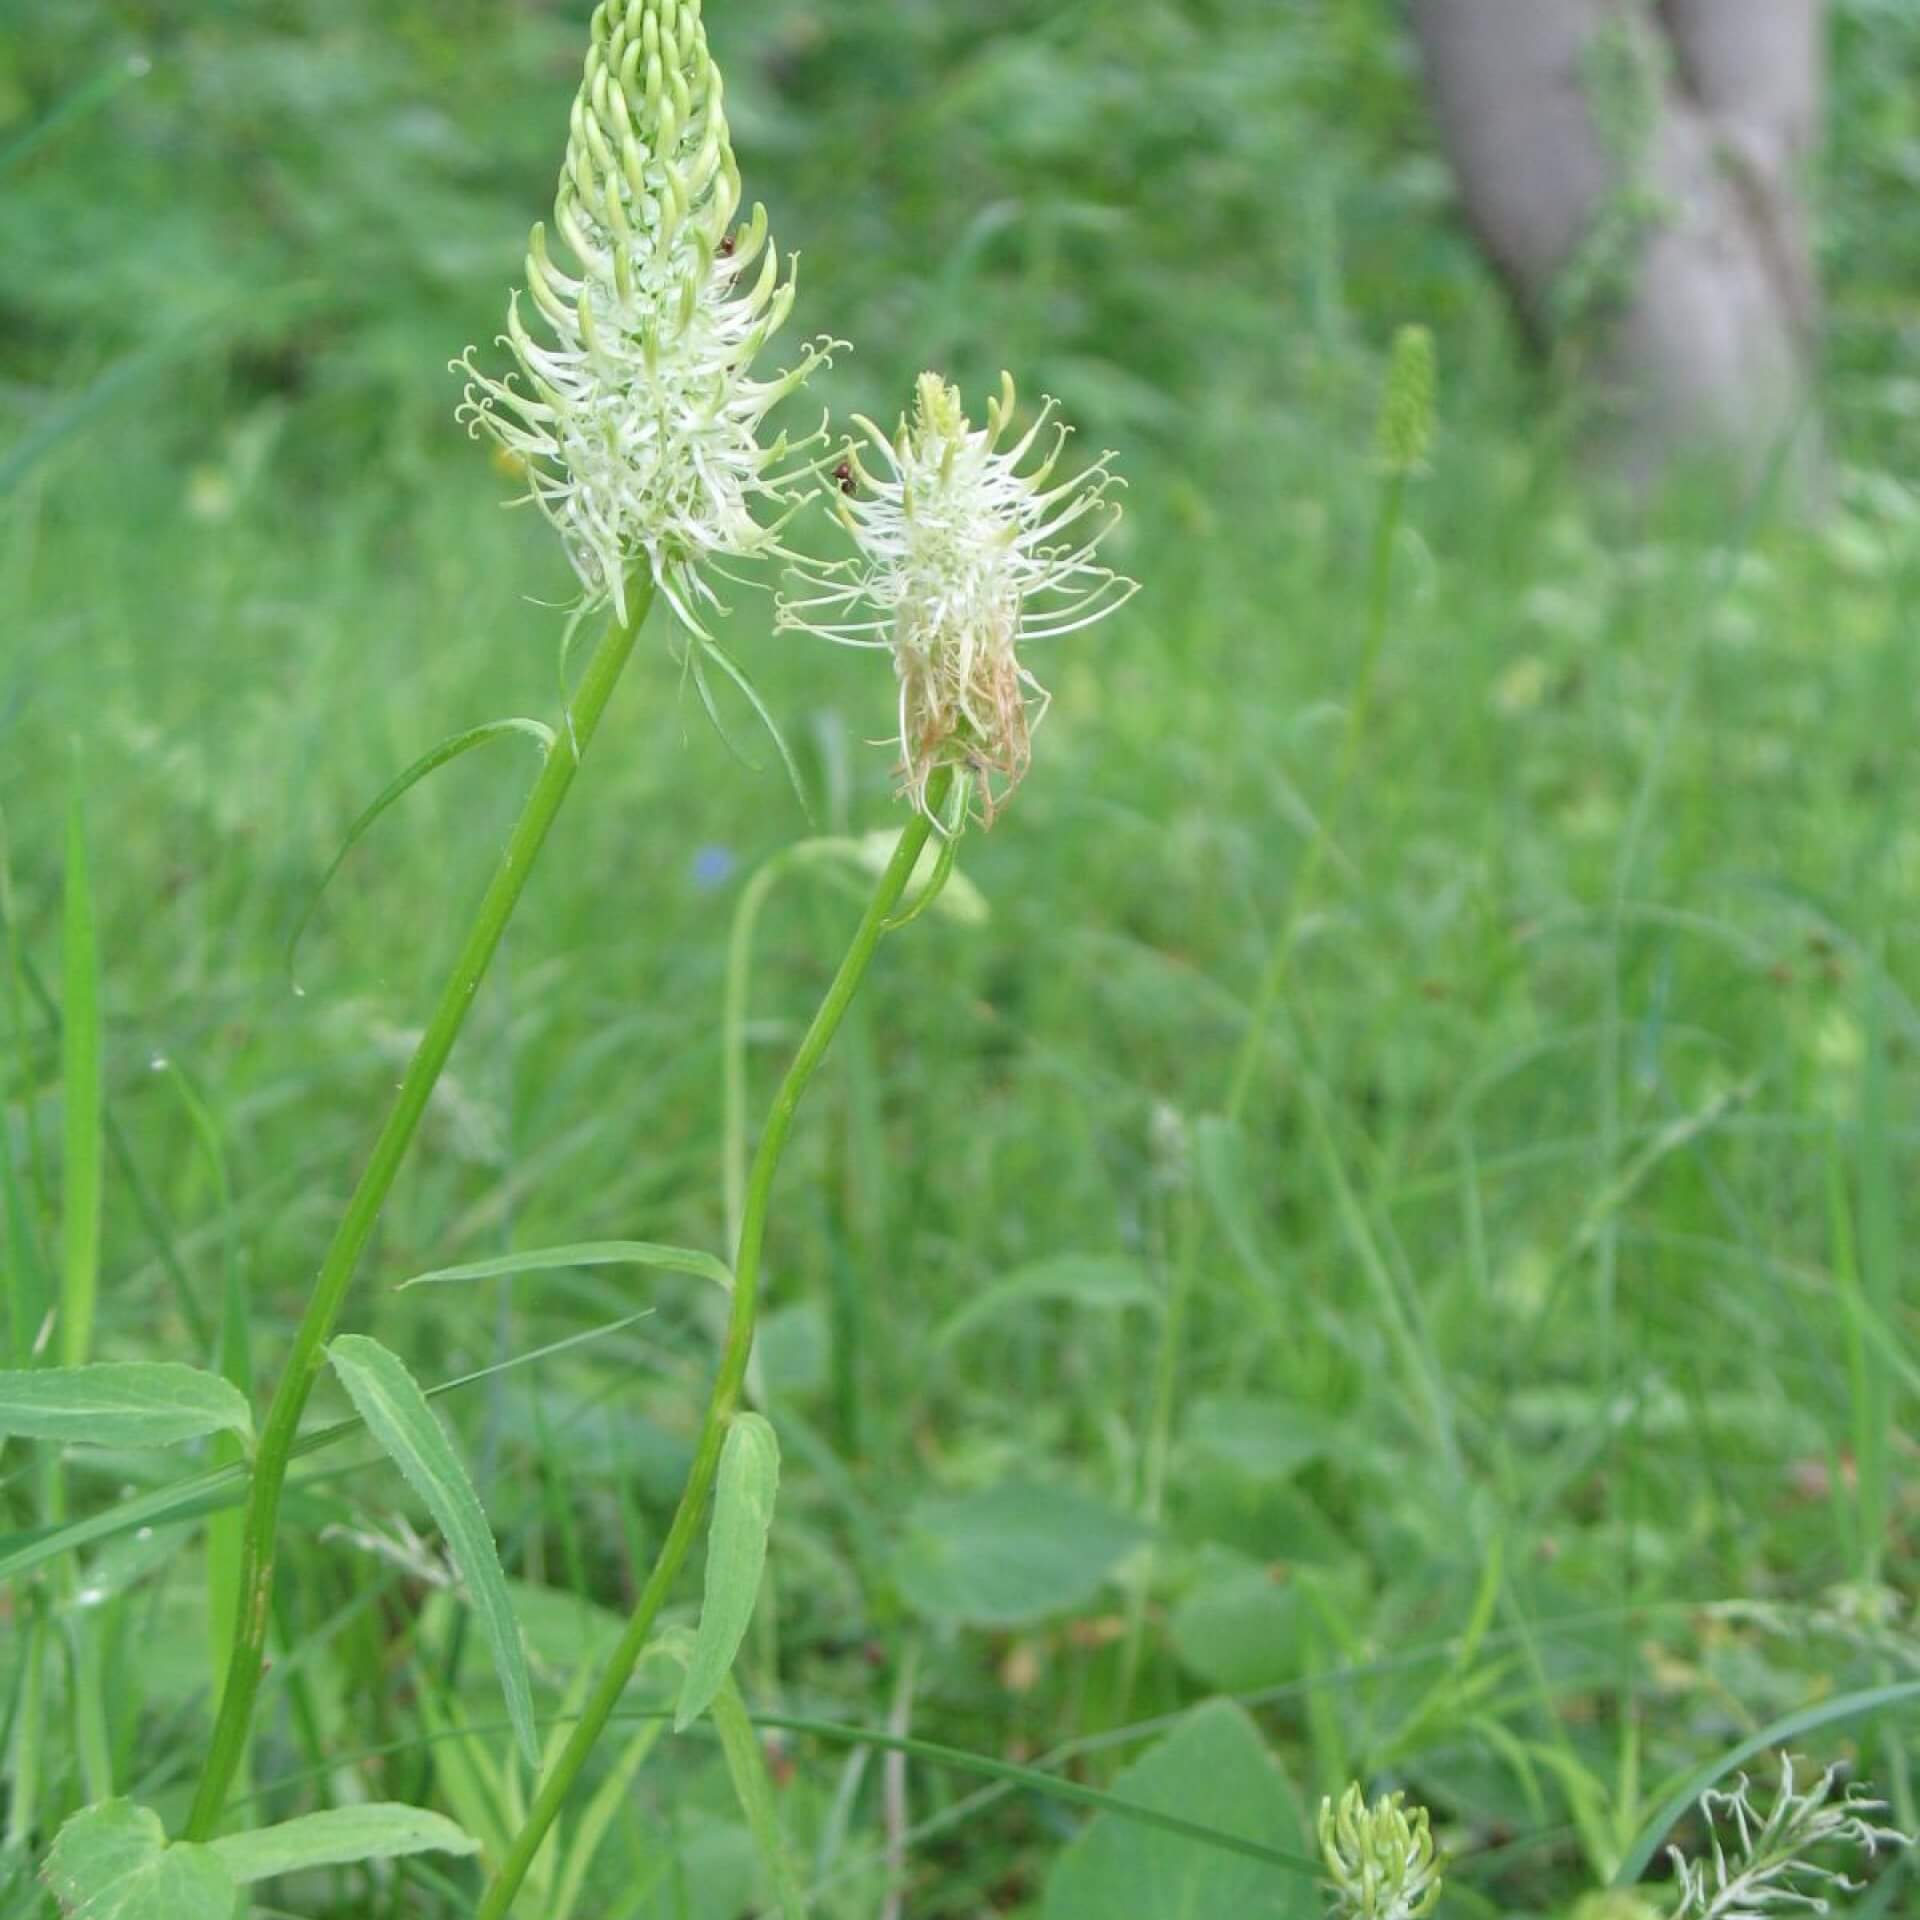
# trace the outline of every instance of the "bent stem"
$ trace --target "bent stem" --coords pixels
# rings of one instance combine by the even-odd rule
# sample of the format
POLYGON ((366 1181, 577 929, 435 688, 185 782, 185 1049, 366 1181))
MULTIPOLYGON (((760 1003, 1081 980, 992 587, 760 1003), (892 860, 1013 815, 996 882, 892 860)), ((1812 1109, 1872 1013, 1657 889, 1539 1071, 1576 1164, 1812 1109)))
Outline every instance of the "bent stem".
POLYGON ((760 1262, 774 1179, 799 1101, 827 1052, 920 858, 932 827, 929 815, 941 811, 952 774, 942 768, 930 782, 925 811, 914 811, 776 1095, 754 1157, 744 1197, 731 1307, 722 1352, 690 1471, 658 1557, 638 1600, 633 1614, 476 1912, 475 1920, 505 1920, 531 1864, 629 1682, 668 1594, 693 1545, 714 1479, 727 1428, 746 1377, 757 1314, 760 1262))
POLYGON ((551 747, 471 925, 320 1269, 263 1424, 246 1507, 233 1640, 213 1736, 184 1834, 191 1841, 212 1837, 243 1756, 263 1674, 275 1568, 275 1537, 280 1503, 300 1421, 325 1356, 323 1351, 388 1193, 546 837, 558 814, 651 604, 651 584, 642 580, 632 590, 627 620, 613 619, 593 654, 569 710, 567 734, 551 747))

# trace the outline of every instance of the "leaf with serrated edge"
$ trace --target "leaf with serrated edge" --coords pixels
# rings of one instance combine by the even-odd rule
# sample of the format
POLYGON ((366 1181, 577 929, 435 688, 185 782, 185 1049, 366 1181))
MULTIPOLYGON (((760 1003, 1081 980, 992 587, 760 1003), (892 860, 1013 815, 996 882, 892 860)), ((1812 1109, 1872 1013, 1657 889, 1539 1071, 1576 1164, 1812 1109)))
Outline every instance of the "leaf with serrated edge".
POLYGON ((379 1803, 324 1810, 265 1828, 216 1839, 209 1845, 237 1883, 244 1885, 282 1874, 322 1867, 429 1852, 469 1854, 479 1851, 479 1842, 443 1815, 401 1804, 379 1803))
POLYGON ((772 1426, 757 1413, 740 1412, 730 1422, 718 1470, 714 1512, 709 1535, 704 1598, 695 1641, 676 1711, 676 1731, 683 1730, 707 1708, 725 1681, 749 1625, 760 1586, 779 1479, 779 1445, 772 1426))
POLYGON ((174 1362, 107 1362, 71 1367, 0 1371, 0 1434, 23 1438, 129 1448, 168 1445, 228 1429, 251 1439, 253 1419, 245 1397, 222 1377, 174 1362))
POLYGON ((443 1535, 466 1584, 495 1665, 518 1742, 529 1765, 537 1766, 539 1750, 534 1728, 531 1688, 526 1655, 489 1522, 462 1462, 419 1387, 400 1360, 377 1342, 364 1336, 340 1335, 328 1346, 331 1361, 363 1421, 427 1505, 443 1535))
POLYGON ((121 1798, 86 1808, 69 1819, 56 1837, 44 1869, 44 1879, 70 1920, 228 1920, 238 1905, 237 1883, 211 1848, 188 1843, 168 1845, 160 1818, 149 1809, 121 1798))

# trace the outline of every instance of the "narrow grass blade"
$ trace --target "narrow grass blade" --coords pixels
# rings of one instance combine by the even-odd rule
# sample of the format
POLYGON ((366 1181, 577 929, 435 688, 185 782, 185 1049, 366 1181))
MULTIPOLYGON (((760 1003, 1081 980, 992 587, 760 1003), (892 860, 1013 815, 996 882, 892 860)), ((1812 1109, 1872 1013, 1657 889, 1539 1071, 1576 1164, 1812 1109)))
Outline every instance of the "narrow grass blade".
POLYGON ((730 1421, 717 1474, 714 1510, 710 1528, 703 1605, 676 1711, 675 1732, 681 1732, 704 1712, 724 1685, 751 1620, 758 1597, 778 1487, 780 1455, 774 1428, 759 1414, 740 1411, 730 1421))
POLYGON ((554 733, 546 724, 529 718, 514 717, 482 724, 445 739, 396 776, 352 823, 341 845, 298 918, 286 946, 286 969, 291 978, 299 943, 328 888, 356 844, 389 808, 427 776, 474 748, 514 732, 532 738, 540 745, 543 755, 552 752, 554 733))
POLYGON ((724 1676, 712 1703, 712 1715, 732 1785, 775 1894, 781 1920, 804 1920, 808 1905, 780 1823, 760 1736, 748 1716, 736 1684, 724 1676))
POLYGON ((431 1852, 469 1854, 479 1851, 479 1843, 443 1815, 405 1805, 379 1802, 320 1811, 270 1827, 216 1839, 208 1846, 236 1882, 244 1886, 274 1876, 317 1868, 431 1852))
POLYGON ((63 933, 64 991, 62 1061, 64 1114, 63 1245, 60 1303, 60 1352, 65 1365, 77 1366, 89 1357, 97 1293, 100 1234, 103 1082, 102 1051, 98 994, 98 947, 84 811, 84 776, 76 753, 70 777, 63 933))
POLYGON ((366 1336, 342 1335, 327 1349, 335 1370, 368 1427, 427 1504, 443 1534, 467 1586, 496 1667, 516 1736, 528 1764, 537 1766, 539 1750, 534 1728, 531 1686, 524 1645, 488 1521, 461 1460, 417 1383, 396 1356, 366 1336))
MULTIPOLYGON (((885 1728, 824 1721, 793 1715, 762 1714, 753 1716, 752 1724, 842 1745, 900 1753, 934 1766, 992 1781, 1004 1789, 1030 1792, 1041 1798, 1118 1816, 1317 1880, 1323 1870, 1319 1860, 1132 1801, 1033 1766, 1023 1766, 986 1754, 893 1733, 885 1728)), ((359 1764, 434 1743, 416 1737, 389 1747, 342 1756, 336 1764, 359 1764)), ((621 1724, 663 1720, 665 1709, 619 1709, 610 1719, 621 1724)), ((275 1790, 302 1784, 310 1775, 285 1775, 270 1784, 275 1790)), ((467 1728, 469 1735, 502 1731, 496 1726, 467 1728)))
MULTIPOLYGON (((713 662, 741 693, 772 740, 803 813, 812 825, 811 811, 794 756, 770 709, 747 673, 721 645, 709 639, 693 643, 700 653, 713 662)), ((703 696, 717 725, 719 720, 710 697, 703 687, 703 696)))
POLYGON ((1830 1725, 1920 1701, 1920 1679, 1848 1693, 1777 1719, 1696 1770, 1659 1806, 1628 1849, 1610 1884, 1616 1888, 1627 1888, 1639 1882, 1671 1828, 1696 1803, 1702 1793, 1730 1771, 1763 1752, 1787 1746, 1803 1736, 1830 1725))
POLYGON ((57 101, 40 119, 0 148, 0 175, 20 165, 59 134, 108 104, 123 89, 146 76, 152 69, 147 56, 135 53, 112 61, 57 101))
POLYGON ((400 1283, 401 1290, 421 1285, 442 1284, 603 1265, 634 1265, 684 1273, 711 1281, 729 1291, 734 1281, 728 1266, 708 1252, 649 1242, 623 1240, 581 1243, 503 1255, 415 1275, 400 1283))
POLYGON ((121 1447, 163 1446, 221 1431, 252 1435, 252 1413, 244 1396, 219 1376, 173 1362, 109 1363, 0 1372, 0 1433, 31 1439, 121 1447))
MULTIPOLYGON (((241 1272, 236 1239, 232 1189, 221 1134, 214 1117, 184 1072, 168 1061, 156 1065, 178 1098, 200 1143, 212 1176, 219 1214, 223 1271, 222 1310, 216 1363, 220 1374, 243 1398, 252 1394, 250 1299, 241 1272)), ((206 1548, 207 1619, 213 1691, 216 1698, 226 1679, 240 1589, 244 1530, 243 1516, 236 1509, 213 1516, 208 1524, 206 1548)), ((230 1433, 217 1436, 211 1454, 215 1465, 234 1465, 244 1457, 240 1441, 230 1433)))
POLYGON ((1062 1253, 1023 1266, 975 1295, 939 1327, 931 1343, 935 1350, 945 1350, 984 1326, 999 1325, 1010 1309, 1030 1303, 1058 1303, 1092 1312, 1139 1309, 1155 1315, 1162 1305, 1160 1295, 1140 1261, 1122 1254, 1062 1253))
POLYGON ((11 1141, 5 1126, 0 1124, 0 1209, 5 1215, 5 1292, 9 1321, 8 1357, 17 1368, 30 1363, 51 1302, 51 1289, 34 1230, 23 1185, 14 1166, 11 1141))
POLYGON ((625 1803, 633 1781, 667 1726, 663 1719, 650 1722, 634 1734, 588 1804, 568 1838, 565 1862, 553 1899, 550 1920, 571 1920, 587 1884, 587 1877, 595 1857, 625 1803))
MULTIPOLYGON (((1856 1285, 1860 1305, 1879 1322, 1897 1324, 1900 1317, 1899 1273, 1901 1262, 1899 1187, 1895 1171, 1884 986, 1870 984, 1858 1144, 1860 1215, 1856 1285)), ((1886 1551, 1891 1498, 1889 1466, 1893 1429, 1889 1342, 1857 1338, 1853 1351, 1855 1431, 1853 1436, 1858 1485, 1861 1580, 1878 1582, 1886 1551)))

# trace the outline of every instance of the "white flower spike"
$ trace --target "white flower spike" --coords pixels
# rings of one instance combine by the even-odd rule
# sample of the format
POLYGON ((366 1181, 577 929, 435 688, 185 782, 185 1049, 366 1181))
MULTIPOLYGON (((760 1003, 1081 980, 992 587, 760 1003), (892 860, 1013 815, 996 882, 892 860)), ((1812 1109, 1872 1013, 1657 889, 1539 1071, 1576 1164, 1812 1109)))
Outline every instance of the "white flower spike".
POLYGON ((1836 1845, 1871 1858, 1881 1846, 1908 1845, 1908 1836, 1873 1820, 1886 1806, 1851 1786, 1835 1797, 1838 1768, 1829 1768, 1803 1792, 1796 1792, 1792 1756, 1781 1754, 1781 1779, 1771 1806, 1763 1815, 1752 1803, 1748 1778, 1742 1774, 1732 1790, 1703 1792, 1699 1804, 1711 1835, 1711 1858, 1691 1861, 1671 1848, 1679 1897, 1672 1920, 1768 1920, 1781 1913, 1820 1914, 1830 1910, 1832 1894, 1853 1894, 1863 1889, 1840 1868, 1811 1858, 1815 1850, 1836 1845))
POLYGON ((750 378, 750 366, 787 315, 795 293, 791 267, 783 282, 762 207, 731 232, 741 188, 698 0, 603 0, 597 9, 554 209, 554 225, 579 273, 556 264, 543 225, 531 229, 526 289, 553 344, 534 338, 513 295, 503 337, 520 369, 497 380, 476 368, 471 351, 453 365, 470 375, 460 416, 525 468, 530 498, 555 527, 592 604, 610 600, 625 619, 628 576, 643 565, 688 629, 703 637, 702 610, 719 605, 704 569, 714 559, 780 554, 779 529, 809 494, 826 433, 762 447, 759 434, 769 409, 807 380, 838 343, 810 345, 792 370, 766 381, 750 378))
POLYGON ((1013 381, 1004 374, 983 430, 970 427, 956 389, 932 372, 919 379, 914 409, 891 440, 869 420, 856 417, 872 452, 851 450, 839 471, 838 515, 858 549, 857 557, 831 562, 800 560, 794 570, 804 591, 781 600, 776 624, 843 643, 891 649, 898 681, 900 755, 904 792, 927 812, 929 780, 943 766, 976 778, 981 817, 988 825, 1029 764, 1031 734, 1049 698, 1020 655, 1022 644, 1071 632, 1111 613, 1135 591, 1135 584, 1095 561, 1096 549, 1120 517, 1107 453, 1070 481, 1049 485, 1068 432, 1056 424, 1040 465, 1027 474, 1018 471, 1053 417, 1050 400, 1025 434, 1003 449, 1017 406, 1013 381))

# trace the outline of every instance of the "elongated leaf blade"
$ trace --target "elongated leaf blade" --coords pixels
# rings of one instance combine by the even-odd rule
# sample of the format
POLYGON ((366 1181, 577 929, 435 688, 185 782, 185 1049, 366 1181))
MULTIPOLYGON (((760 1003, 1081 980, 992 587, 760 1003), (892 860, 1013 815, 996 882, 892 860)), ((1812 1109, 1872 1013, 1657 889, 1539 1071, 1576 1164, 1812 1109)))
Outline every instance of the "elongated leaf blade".
POLYGON ((757 1413, 735 1413, 726 1436, 717 1477, 714 1513, 709 1535, 704 1599, 694 1645, 676 1709, 676 1731, 682 1731, 705 1711, 725 1683, 752 1616, 760 1585, 777 1493, 780 1458, 777 1438, 771 1425, 757 1413))
POLYGON ((470 1854, 479 1851, 479 1842, 443 1815, 401 1804, 377 1803, 324 1810, 266 1828, 215 1839, 209 1846, 236 1883, 243 1885, 297 1871, 428 1852, 470 1854))
POLYGON ((572 1244, 498 1256, 413 1276, 401 1283, 401 1288, 489 1279, 515 1275, 603 1265, 634 1265, 679 1272, 706 1279, 730 1291, 734 1280, 727 1265, 706 1251, 644 1241, 620 1240, 572 1244))
POLYGON ((779 1816, 774 1790, 760 1736, 750 1720, 737 1687, 724 1673, 711 1705, 730 1780, 775 1894, 781 1920, 806 1920, 807 1900, 779 1816))
POLYGON ((98 946, 85 819, 83 774, 76 754, 69 803, 64 902, 62 1072, 64 1115, 63 1259, 60 1301, 60 1356, 69 1367, 85 1362, 90 1351, 97 1293, 101 1225, 103 1072, 98 986, 98 946))
POLYGON ((220 1376, 173 1362, 107 1362, 72 1367, 0 1372, 0 1434, 60 1442, 80 1442, 112 1447, 163 1446, 226 1430, 250 1438, 252 1415, 244 1395, 220 1376))
POLYGON ((467 1586, 500 1679, 514 1731, 528 1763, 537 1767, 539 1750, 534 1728, 531 1686, 524 1646, 489 1523, 463 1463, 416 1381, 396 1356, 369 1337, 343 1334, 329 1345, 330 1361, 366 1425, 429 1507, 467 1586))
MULTIPOLYGON (((12 1580, 62 1554, 136 1531, 238 1506, 246 1498, 247 1474, 242 1465, 228 1464, 190 1475, 171 1485, 126 1498, 102 1510, 63 1525, 0 1535, 0 1581, 12 1580)), ((439 1384, 427 1392, 430 1400, 628 1329, 651 1314, 649 1309, 579 1333, 439 1384)), ((362 1429, 357 1418, 303 1434, 295 1444, 291 1455, 296 1460, 326 1449, 362 1429)))
POLYGON ((300 941, 327 890, 352 850, 383 814, 420 781, 458 757, 497 738, 516 733, 534 739, 544 754, 552 750, 555 735, 544 723, 518 716, 482 724, 444 739, 397 775, 351 824, 342 843, 300 915, 289 938, 286 951, 287 970, 291 977, 300 941))

